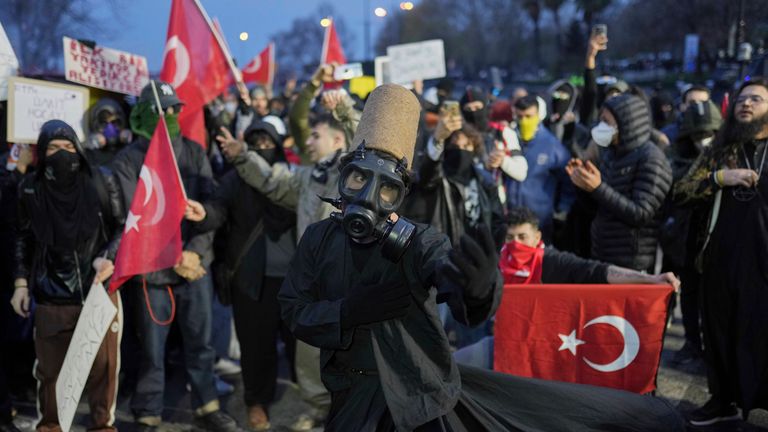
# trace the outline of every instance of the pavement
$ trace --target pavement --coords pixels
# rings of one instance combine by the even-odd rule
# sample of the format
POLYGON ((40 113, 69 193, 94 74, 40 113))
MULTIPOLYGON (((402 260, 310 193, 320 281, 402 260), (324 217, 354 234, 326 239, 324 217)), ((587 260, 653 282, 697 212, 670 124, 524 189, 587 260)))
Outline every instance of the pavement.
MULTIPOLYGON (((656 395, 667 399, 685 415, 705 403, 708 398, 704 364, 700 359, 684 365, 678 365, 673 362, 673 355, 684 345, 683 333, 678 309, 672 324, 666 334, 660 369, 657 380, 658 386, 656 395)), ((194 430, 193 414, 190 408, 190 395, 186 388, 183 367, 171 364, 167 369, 164 421, 157 432, 178 432, 194 430)), ((286 367, 283 365, 277 391, 277 400, 270 408, 269 413, 274 432, 290 431, 289 425, 301 414, 306 411, 307 407, 300 398, 298 388, 287 377, 286 367)), ((716 432, 745 432, 768 431, 768 411, 754 410, 750 415, 747 422, 739 421, 723 423, 709 427, 697 428, 689 427, 689 431, 716 432)), ((224 378, 234 386, 234 393, 221 398, 224 409, 235 417, 242 426, 246 424, 245 407, 242 398, 242 383, 238 374, 224 378)), ((116 425, 119 430, 129 432, 136 430, 129 407, 130 394, 120 394, 116 418, 116 425)), ((15 420, 18 427, 25 432, 34 430, 34 421, 36 410, 34 403, 28 402, 18 402, 16 406, 19 412, 15 420)), ((72 431, 85 432, 88 423, 87 404, 81 402, 72 431)), ((321 432, 323 428, 315 428, 312 432, 321 432)), ((130 360, 123 358, 123 365, 130 360)))

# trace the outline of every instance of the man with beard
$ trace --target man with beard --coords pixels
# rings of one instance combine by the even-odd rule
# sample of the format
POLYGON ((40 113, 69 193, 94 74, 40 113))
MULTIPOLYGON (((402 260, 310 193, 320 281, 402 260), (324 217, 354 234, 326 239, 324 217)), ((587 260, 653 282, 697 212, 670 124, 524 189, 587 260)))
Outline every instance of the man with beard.
POLYGON ((710 399, 705 405, 691 414, 690 423, 699 426, 738 418, 741 407, 745 419, 751 409, 768 407, 768 349, 765 342, 768 338, 768 229, 768 176, 764 175, 768 150, 768 80, 756 77, 740 86, 723 131, 711 148, 696 161, 686 177, 676 186, 675 195, 680 203, 705 200, 714 203, 702 260, 704 272, 702 278, 702 320, 710 399))
POLYGON ((309 227, 302 238, 278 297, 284 318, 296 337, 321 348, 322 380, 332 393, 332 405, 325 428, 326 432, 463 431, 613 431, 682 430, 678 413, 662 400, 606 388, 527 379, 459 366, 454 362, 436 310, 438 302, 447 302, 456 318, 470 325, 483 321, 494 313, 503 290, 496 249, 488 228, 482 224, 452 247, 447 237, 430 226, 413 223, 397 214, 410 182, 409 166, 414 152, 420 108, 417 98, 403 87, 387 83, 371 92, 354 139, 356 150, 343 158, 338 184, 340 212, 309 227))

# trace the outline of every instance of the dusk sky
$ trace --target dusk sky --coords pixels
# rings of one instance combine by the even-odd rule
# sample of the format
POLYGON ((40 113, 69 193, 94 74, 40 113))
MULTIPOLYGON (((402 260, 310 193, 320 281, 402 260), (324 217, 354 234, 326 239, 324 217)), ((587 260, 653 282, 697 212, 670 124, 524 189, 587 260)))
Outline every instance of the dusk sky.
MULTIPOLYGON (((221 24, 234 58, 244 57, 249 60, 268 44, 270 34, 289 29, 293 19, 306 16, 315 11, 322 1, 315 0, 201 0, 202 4, 212 18, 217 17, 221 24), (244 31, 249 33, 249 39, 245 42, 239 41, 239 34, 244 31)), ((115 32, 112 37, 97 42, 106 46, 146 56, 148 60, 151 72, 160 71, 171 4, 171 0, 133 0, 123 3, 121 19, 126 25, 115 32)), ((348 47, 343 40, 344 48, 353 53, 355 59, 364 54, 363 16, 365 0, 335 0, 329 3, 346 22, 348 29, 354 36, 354 44, 348 47)), ((378 18, 372 13, 376 7, 383 7, 388 10, 398 9, 399 1, 387 0, 370 0, 371 44, 375 44, 376 36, 387 18, 378 18)), ((322 16, 317 16, 317 26, 322 16)))

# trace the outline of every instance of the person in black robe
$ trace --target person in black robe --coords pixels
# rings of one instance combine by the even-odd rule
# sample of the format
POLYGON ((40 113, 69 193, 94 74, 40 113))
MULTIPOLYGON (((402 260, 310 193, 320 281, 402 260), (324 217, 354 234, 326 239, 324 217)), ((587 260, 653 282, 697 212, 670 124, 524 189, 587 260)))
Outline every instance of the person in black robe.
POLYGON ((430 226, 412 223, 396 214, 408 188, 408 158, 412 157, 420 108, 416 97, 399 85, 385 85, 374 90, 367 103, 354 141, 358 149, 343 158, 339 183, 340 200, 335 203, 343 210, 307 228, 278 296, 283 317, 297 338, 321 348, 322 380, 333 396, 325 431, 667 431, 683 430, 678 413, 663 400, 605 388, 521 378, 455 365, 437 310, 437 302, 447 302, 456 320, 469 325, 481 322, 493 314, 501 298, 502 279, 497 267, 498 257, 489 228, 483 225, 461 237, 459 244, 452 246, 446 236, 430 226))
POLYGON ((698 261, 703 267, 701 293, 702 321, 710 400, 690 415, 691 425, 702 426, 748 416, 749 411, 756 408, 768 409, 768 281, 768 177, 764 175, 768 150, 768 80, 757 76, 742 85, 737 93, 726 123, 710 149, 697 159, 686 177, 679 182, 674 191, 676 201, 680 204, 713 203, 707 238, 703 241, 705 250, 698 261), (744 411, 740 416, 739 407, 744 411))

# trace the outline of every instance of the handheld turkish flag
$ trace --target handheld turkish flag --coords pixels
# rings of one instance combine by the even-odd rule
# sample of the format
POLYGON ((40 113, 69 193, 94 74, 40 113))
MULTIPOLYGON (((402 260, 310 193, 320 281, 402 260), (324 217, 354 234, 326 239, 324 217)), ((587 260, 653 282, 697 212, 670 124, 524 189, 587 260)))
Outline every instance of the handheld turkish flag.
POLYGON ((126 281, 136 275, 148 273, 172 267, 180 261, 182 251, 181 223, 186 209, 186 195, 181 180, 169 137, 164 117, 160 115, 160 120, 151 139, 139 177, 138 183, 126 221, 124 231, 115 262, 115 269, 109 287, 109 292, 114 292, 126 281))
POLYGON ((494 354, 494 370, 521 376, 603 386, 626 390, 642 394, 654 390, 666 322, 668 301, 673 290, 671 286, 663 285, 507 285, 496 315, 494 354))
POLYGON ((274 43, 270 42, 265 49, 243 68, 242 72, 243 82, 255 82, 267 86, 271 86, 274 78, 275 64, 274 60, 275 56, 275 50, 274 43))
MULTIPOLYGON (((337 33, 335 27, 333 20, 331 19, 329 24, 326 28, 324 36, 320 64, 329 64, 336 63, 340 65, 346 64, 347 60, 345 55, 337 33)), ((324 88, 336 88, 341 87, 342 83, 340 82, 333 83, 325 83, 324 88)))
POLYGON ((176 90, 178 97, 186 105, 179 116, 179 123, 183 135, 205 146, 206 142, 206 133, 203 117, 203 106, 222 93, 234 80, 240 80, 239 76, 233 76, 237 69, 230 64, 231 56, 220 35, 214 30, 210 20, 202 7, 197 0, 173 0, 162 69, 160 75, 160 79, 171 84, 176 90))

